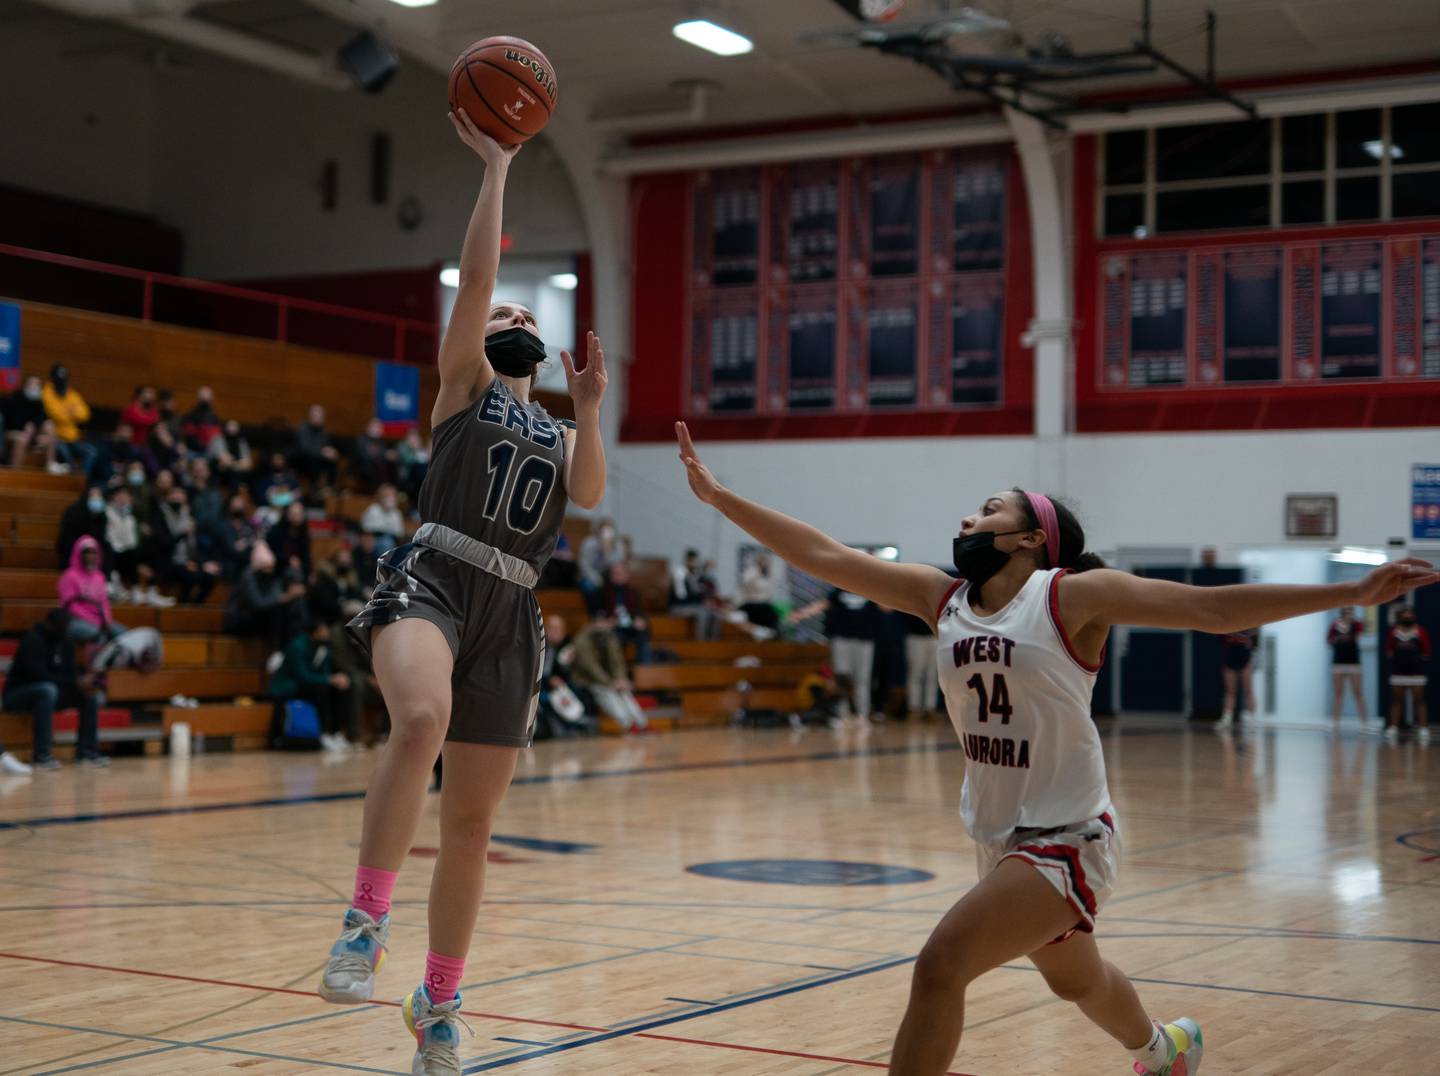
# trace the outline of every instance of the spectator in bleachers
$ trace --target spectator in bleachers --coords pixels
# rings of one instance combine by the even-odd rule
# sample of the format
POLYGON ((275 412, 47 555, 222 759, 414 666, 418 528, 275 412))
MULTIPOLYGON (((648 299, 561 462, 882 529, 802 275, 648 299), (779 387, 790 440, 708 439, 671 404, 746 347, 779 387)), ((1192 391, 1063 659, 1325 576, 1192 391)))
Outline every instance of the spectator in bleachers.
POLYGON ((70 565, 76 542, 82 535, 94 538, 100 546, 104 559, 109 560, 108 551, 104 549, 106 526, 106 506, 104 490, 97 486, 92 486, 62 512, 56 546, 56 566, 63 569, 70 565))
POLYGON ((860 718, 872 717, 872 687, 876 646, 883 628, 881 610, 875 603, 861 596, 835 588, 826 597, 791 613, 791 620, 795 622, 809 618, 819 612, 824 611, 824 633, 830 643, 832 664, 837 676, 848 677, 853 684, 854 712, 860 718))
POLYGON ((571 671, 575 683, 587 689, 594 697, 601 711, 609 715, 628 732, 644 730, 649 721, 635 698, 621 643, 610 621, 601 618, 592 621, 575 636, 573 641, 574 655, 571 671))
POLYGON ((294 568, 307 578, 312 568, 309 531, 305 506, 297 500, 292 500, 285 507, 283 517, 266 532, 266 542, 283 568, 294 568))
POLYGON ((383 424, 379 418, 372 418, 367 424, 363 433, 356 438, 349 459, 350 466, 361 482, 364 489, 375 489, 390 481, 397 453, 383 437, 383 424))
POLYGON ((22 467, 31 449, 40 448, 44 450, 47 469, 53 472, 56 468, 54 425, 47 417, 43 401, 43 380, 35 375, 29 375, 15 392, 6 397, 0 410, 0 422, 9 446, 9 462, 12 467, 22 467))
POLYGON ((130 427, 132 443, 138 448, 148 447, 151 430, 161 420, 157 405, 157 395, 154 386, 140 385, 135 388, 131 401, 121 413, 120 422, 130 427))
POLYGON ((575 656, 574 648, 570 645, 565 620, 553 614, 543 620, 546 643, 541 673, 536 732, 538 737, 542 732, 548 737, 567 736, 592 730, 591 720, 583 702, 570 679, 570 672, 575 656))
POLYGON ((184 448, 173 392, 166 388, 159 393, 157 410, 159 419, 151 426, 147 443, 158 468, 170 468, 184 452, 184 448))
POLYGON ((624 559, 614 522, 607 518, 602 518, 593 532, 582 541, 578 559, 579 585, 589 602, 606 582, 611 565, 624 559))
POLYGON ((266 532, 283 520, 286 511, 292 503, 300 503, 298 487, 288 485, 283 482, 276 482, 268 487, 265 493, 263 502, 258 507, 256 513, 256 524, 266 532))
POLYGON ((163 560, 154 567, 162 578, 178 587, 178 600, 182 603, 204 604, 223 571, 219 561, 202 559, 197 534, 197 524, 189 509, 187 493, 183 488, 173 487, 160 505, 153 523, 157 545, 164 553, 163 560))
MULTIPOLYGON (((350 710, 346 697, 351 692, 352 682, 345 673, 335 671, 332 663, 330 643, 331 629, 328 623, 319 620, 307 631, 295 633, 285 645, 278 666, 270 672, 269 693, 280 703, 299 698, 314 706, 320 718, 322 748, 339 753, 351 749, 351 741, 341 729, 341 721, 350 710)), ((351 729, 352 734, 358 739, 359 729, 351 729)))
POLYGON ((743 568, 737 598, 740 609, 752 624, 773 632, 779 628, 779 612, 777 607, 784 570, 783 566, 766 552, 762 551, 755 554, 743 568))
POLYGON ((52 367, 49 381, 42 387, 42 402, 47 416, 54 426, 58 462, 49 469, 61 473, 68 469, 87 475, 95 457, 95 448, 84 440, 81 428, 91 417, 89 406, 79 392, 70 384, 68 368, 56 362, 52 367))
POLYGON ((334 487, 339 456, 325 427, 325 408, 320 404, 311 404, 308 410, 306 422, 296 429, 290 462, 299 474, 314 484, 318 482, 327 487, 334 487))
POLYGON ((100 542, 85 533, 75 540, 66 571, 61 574, 57 586, 60 608, 68 617, 67 631, 70 639, 77 642, 107 642, 123 632, 126 628, 113 620, 109 598, 107 580, 102 564, 100 542))
POLYGON ((181 419, 181 432, 186 444, 192 452, 202 455, 207 452, 210 444, 221 432, 222 424, 213 406, 213 390, 208 386, 201 386, 196 390, 197 402, 181 419))
POLYGON ((22 637, 6 678, 0 706, 4 709, 31 712, 33 747, 31 768, 46 771, 61 768, 52 753, 54 712, 61 706, 75 706, 78 710, 76 764, 104 767, 110 762, 98 749, 98 703, 92 678, 80 673, 76 666, 73 644, 67 630, 73 620, 64 609, 53 609, 22 637))
POLYGON ((430 446, 422 440, 418 428, 411 427, 395 450, 399 482, 411 504, 417 503, 421 486, 427 473, 430 456, 430 446))
MULTIPOLYGON (((296 628, 306 622, 308 615, 303 608, 306 600, 306 588, 303 580, 283 579, 277 568, 276 557, 263 541, 255 544, 251 551, 250 565, 237 578, 225 609, 222 625, 227 634, 243 637, 259 637, 267 639, 273 650, 278 652, 285 641, 294 635, 296 628)), ((278 665, 277 654, 272 652, 270 663, 278 665)))
POLYGON ((213 483, 210 465, 206 457, 198 456, 190 461, 187 486, 190 508, 197 524, 202 531, 211 527, 224 515, 225 501, 221 492, 213 483))
POLYGON ((252 521, 253 513, 247 500, 242 496, 231 497, 226 515, 214 525, 208 555, 220 562, 224 579, 234 581, 250 562, 251 551, 259 538, 258 532, 252 521))
POLYGON ((543 588, 575 588, 577 584, 577 568, 573 549, 563 531, 558 536, 556 547, 550 558, 542 569, 539 586, 543 588))
POLYGON ((375 536, 367 532, 360 532, 352 552, 356 573, 363 586, 367 600, 375 585, 378 561, 381 555, 377 550, 375 536))
POLYGON ((593 600, 592 611, 613 623, 615 631, 621 642, 635 646, 637 664, 647 664, 650 660, 650 627, 648 619, 644 614, 641 596, 631 585, 628 565, 622 561, 610 566, 607 580, 593 600))
POLYGON ((237 420, 232 419, 225 422, 219 435, 211 440, 207 449, 207 456, 218 473, 218 477, 232 490, 240 483, 249 481, 255 466, 250 446, 237 420))
POLYGON ((112 555, 112 566, 124 587, 132 589, 127 596, 131 601, 148 602, 158 596, 154 589, 154 575, 145 557, 139 521, 134 514, 131 491, 122 485, 111 492, 106 510, 106 544, 112 555))
POLYGON ((123 479, 133 463, 140 468, 142 485, 154 460, 148 451, 135 446, 132 439, 132 428, 121 422, 110 437, 103 440, 95 447, 95 454, 90 471, 91 480, 102 484, 109 483, 113 477, 119 476, 123 479))
POLYGON ((365 510, 360 521, 361 532, 375 535, 375 547, 377 554, 382 556, 402 542, 408 531, 404 515, 399 506, 397 491, 393 485, 385 484, 379 487, 375 500, 365 510))
POLYGON ((672 566, 669 599, 669 612, 675 615, 684 616, 694 620, 697 639, 712 640, 718 636, 718 622, 713 608, 707 600, 698 550, 690 549, 685 552, 683 564, 672 566))
POLYGON ((357 613, 366 600, 362 582, 357 572, 351 550, 342 546, 329 556, 318 562, 309 590, 309 600, 314 618, 336 626, 342 625, 357 613))

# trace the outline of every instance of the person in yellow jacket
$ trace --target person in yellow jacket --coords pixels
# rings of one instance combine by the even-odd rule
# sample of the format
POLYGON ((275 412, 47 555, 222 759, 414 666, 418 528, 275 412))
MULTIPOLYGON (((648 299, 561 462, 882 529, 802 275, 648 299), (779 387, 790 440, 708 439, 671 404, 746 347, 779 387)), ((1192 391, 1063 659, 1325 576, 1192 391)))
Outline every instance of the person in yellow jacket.
POLYGON ((68 370, 63 364, 52 365, 49 379, 43 387, 42 400, 46 415, 54 425, 57 453, 66 462, 52 465, 51 470, 64 473, 66 467, 87 474, 96 454, 95 447, 82 439, 81 426, 90 420, 90 410, 84 398, 70 385, 68 370))

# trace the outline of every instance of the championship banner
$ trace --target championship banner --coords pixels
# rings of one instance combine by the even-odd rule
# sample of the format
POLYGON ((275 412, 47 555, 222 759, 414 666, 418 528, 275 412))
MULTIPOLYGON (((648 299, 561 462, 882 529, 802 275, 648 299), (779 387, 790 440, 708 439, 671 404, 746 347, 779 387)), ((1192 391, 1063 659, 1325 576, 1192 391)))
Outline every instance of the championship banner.
POLYGON ((16 304, 0 302, 0 391, 11 394, 16 388, 20 380, 20 332, 21 308, 16 304))
POLYGON ((1412 468, 1412 540, 1440 540, 1440 464, 1415 464, 1412 468))
POLYGON ((375 413, 382 423, 387 437, 401 436, 418 423, 419 371, 416 366, 378 361, 375 365, 375 413))

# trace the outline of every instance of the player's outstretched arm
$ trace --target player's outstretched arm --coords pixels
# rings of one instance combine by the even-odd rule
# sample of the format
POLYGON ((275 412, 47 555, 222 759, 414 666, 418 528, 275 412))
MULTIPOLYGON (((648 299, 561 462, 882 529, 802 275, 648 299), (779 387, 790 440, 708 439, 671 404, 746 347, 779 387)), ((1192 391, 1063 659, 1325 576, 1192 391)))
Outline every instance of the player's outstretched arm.
POLYGON ((1065 626, 1072 631, 1093 623, 1189 629, 1218 633, 1233 632, 1297 616, 1330 610, 1340 606, 1384 604, 1416 588, 1440 582, 1440 573, 1427 561, 1410 558, 1379 566, 1360 581, 1319 585, 1246 584, 1214 587, 1196 587, 1164 580, 1146 579, 1115 570, 1098 569, 1064 577, 1060 589, 1060 603, 1065 626))
POLYGON ((603 347, 594 331, 586 333, 586 366, 577 372, 569 351, 562 351, 561 356, 576 415, 576 430, 567 436, 565 462, 565 487, 569 499, 581 508, 592 509, 598 506, 604 495, 606 483, 606 460, 600 428, 600 409, 608 382, 603 347))
POLYGON ((470 404, 495 378, 484 349, 484 335, 499 267, 504 189, 510 163, 519 147, 502 145, 478 129, 463 109, 448 116, 460 139, 486 163, 480 192, 467 228, 459 266, 459 284, 451 319, 440 348, 438 362, 441 384, 432 413, 432 427, 470 404))
POLYGON ((721 486, 700 460, 684 422, 675 423, 681 456, 691 489, 700 500, 711 505, 786 562, 837 587, 858 594, 886 606, 910 612, 934 626, 938 606, 954 581, 941 570, 923 565, 889 563, 850 548, 805 523, 751 501, 721 486))

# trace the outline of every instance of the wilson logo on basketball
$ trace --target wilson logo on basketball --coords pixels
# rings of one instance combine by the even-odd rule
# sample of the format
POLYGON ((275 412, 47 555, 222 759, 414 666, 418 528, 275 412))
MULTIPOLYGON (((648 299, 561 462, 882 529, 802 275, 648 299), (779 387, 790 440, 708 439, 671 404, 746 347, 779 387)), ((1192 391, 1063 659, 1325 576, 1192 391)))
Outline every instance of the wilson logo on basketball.
POLYGON ((553 102, 556 95, 556 83, 552 74, 531 57, 514 49, 507 49, 505 53, 506 60, 531 70, 536 82, 553 102))

